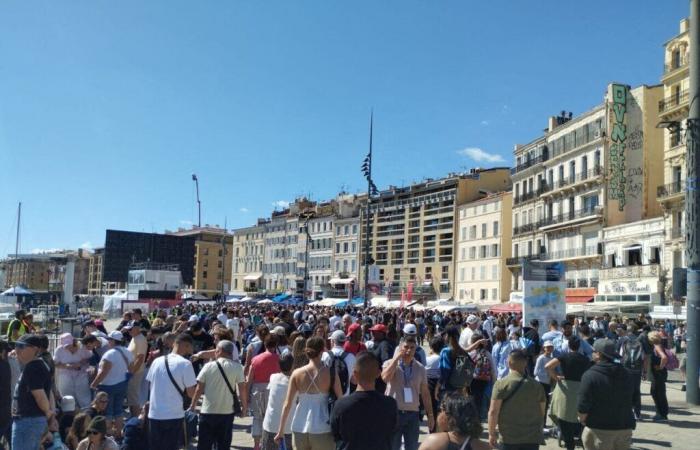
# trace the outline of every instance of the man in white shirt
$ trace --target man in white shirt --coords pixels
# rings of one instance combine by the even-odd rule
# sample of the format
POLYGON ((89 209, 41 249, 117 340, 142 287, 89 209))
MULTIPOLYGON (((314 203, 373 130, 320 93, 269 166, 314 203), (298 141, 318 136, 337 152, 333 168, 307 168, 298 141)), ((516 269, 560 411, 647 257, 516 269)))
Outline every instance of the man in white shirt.
POLYGON ((345 333, 341 330, 336 330, 331 335, 330 340, 332 348, 329 352, 324 352, 322 359, 323 364, 330 368, 334 357, 343 359, 347 367, 347 374, 335 373, 340 378, 344 393, 344 395, 348 395, 350 392, 350 385, 352 381, 351 379, 355 363, 355 356, 351 353, 344 351, 343 346, 345 344, 346 338, 345 333))
POLYGON ((226 307, 222 307, 220 312, 217 316, 217 320, 223 325, 226 325, 228 318, 227 313, 227 309, 226 307))
POLYGON ((184 435, 183 425, 184 411, 183 405, 185 397, 190 398, 194 395, 196 380, 192 363, 184 357, 192 354, 193 350, 192 337, 186 334, 179 334, 175 339, 173 350, 170 354, 156 359, 151 366, 146 378, 150 383, 150 392, 149 427, 148 436, 150 448, 161 450, 176 450, 180 448, 184 435))
POLYGON ((340 315, 340 311, 336 309, 333 316, 329 318, 329 327, 331 331, 332 331, 336 330, 340 328, 339 325, 342 319, 340 315))
POLYGON ((237 313, 230 309, 227 314, 227 320, 224 322, 227 328, 232 331, 233 335, 233 342, 240 342, 241 319, 237 315, 237 313))
POLYGON ((479 322, 478 317, 470 313, 466 320, 466 327, 462 331, 459 338, 459 345, 464 349, 470 346, 471 342, 471 338, 474 332, 478 328, 479 322))
POLYGON ((247 393, 242 365, 232 359, 235 347, 232 341, 222 340, 217 344, 215 352, 215 359, 205 364, 197 377, 197 384, 190 408, 194 412, 199 397, 203 394, 204 399, 200 413, 197 450, 225 449, 230 447, 234 414, 233 406, 234 402, 232 390, 237 390, 240 395, 242 411, 247 411, 247 393))
POLYGON ((145 401, 142 402, 140 396, 141 386, 145 377, 145 362, 148 350, 148 345, 145 337, 141 332, 141 323, 133 320, 126 325, 122 329, 131 336, 131 340, 127 349, 133 354, 134 359, 133 366, 133 372, 128 384, 127 393, 127 401, 132 416, 138 416, 145 401))

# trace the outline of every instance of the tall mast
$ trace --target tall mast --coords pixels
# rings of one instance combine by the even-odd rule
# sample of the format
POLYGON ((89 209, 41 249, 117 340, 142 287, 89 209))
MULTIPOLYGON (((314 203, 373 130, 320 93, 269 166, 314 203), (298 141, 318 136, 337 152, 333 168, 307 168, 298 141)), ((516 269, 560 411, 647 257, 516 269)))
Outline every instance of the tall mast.
MULTIPOLYGON (((18 206, 17 221, 16 237, 15 250, 15 257, 13 265, 13 273, 16 280, 17 277, 17 269, 19 246, 20 231, 21 213, 21 208, 22 204, 20 201, 18 206)), ((17 279, 13 286, 13 296, 16 296, 16 290, 17 279)))

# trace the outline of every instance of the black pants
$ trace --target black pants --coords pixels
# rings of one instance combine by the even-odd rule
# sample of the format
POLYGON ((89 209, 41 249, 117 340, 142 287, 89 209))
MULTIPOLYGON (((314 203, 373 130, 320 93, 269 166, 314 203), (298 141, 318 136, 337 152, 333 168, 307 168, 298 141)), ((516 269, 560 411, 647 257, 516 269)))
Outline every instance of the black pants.
POLYGON ((197 450, 209 450, 214 449, 221 450, 225 450, 229 448, 232 440, 233 414, 200 414, 199 418, 197 450))
POLYGON ((581 423, 569 422, 563 420, 559 420, 559 426, 564 443, 567 450, 573 450, 575 447, 575 438, 580 437, 582 429, 581 423))
POLYGON ((652 376, 650 393, 653 399, 656 408, 657 414, 667 419, 669 408, 666 393, 667 369, 661 370, 652 370, 652 376))
POLYGON ((486 392, 488 387, 489 381, 485 380, 473 379, 470 385, 470 392, 473 398, 474 404, 478 412, 480 417, 482 416, 483 405, 486 392))
POLYGON ((149 427, 148 436, 149 446, 151 449, 166 450, 179 450, 184 442, 184 419, 179 419, 163 420, 149 419, 149 427))
POLYGON ((639 417, 641 413, 641 371, 633 370, 629 370, 630 375, 631 374, 633 382, 633 409, 637 417, 639 417))
POLYGON ((546 426, 547 420, 547 414, 551 398, 550 396, 551 388, 551 384, 547 383, 541 383, 540 381, 540 383, 544 390, 545 394, 546 402, 544 416, 543 426, 547 427, 546 426))

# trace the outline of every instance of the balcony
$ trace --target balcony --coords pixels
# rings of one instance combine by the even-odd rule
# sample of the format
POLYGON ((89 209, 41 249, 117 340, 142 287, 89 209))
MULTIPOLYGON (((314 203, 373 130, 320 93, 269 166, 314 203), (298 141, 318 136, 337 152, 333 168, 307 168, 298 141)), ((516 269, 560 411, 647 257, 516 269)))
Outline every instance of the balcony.
POLYGON ((526 202, 533 199, 537 199, 541 195, 551 190, 551 186, 543 182, 536 190, 525 192, 521 194, 514 197, 514 204, 518 204, 526 202))
POLYGON ((689 95, 688 90, 686 89, 681 91, 674 95, 665 98, 659 101, 659 113, 666 113, 680 106, 684 105, 688 103, 689 95))
POLYGON ((591 258, 600 257, 602 254, 602 245, 599 244, 595 246, 590 246, 583 248, 577 248, 560 250, 547 253, 543 255, 543 260, 549 260, 547 261, 581 258, 591 258))
POLYGON ((535 222, 514 227, 513 230, 513 235, 517 235, 521 234, 535 231, 538 227, 539 223, 535 222))
POLYGON ((515 257, 511 257, 506 259, 506 266, 519 266, 523 264, 523 261, 530 261, 543 259, 541 254, 533 254, 535 255, 530 255, 515 257))
POLYGON ((544 192, 555 191, 568 187, 573 187, 580 183, 591 181, 597 181, 603 173, 603 169, 602 166, 596 166, 589 170, 580 172, 558 180, 553 183, 553 187, 544 192))
POLYGON ((538 227, 550 227, 554 225, 559 225, 573 221, 582 221, 585 219, 599 219, 602 215, 602 207, 597 206, 595 207, 582 209, 559 214, 544 219, 538 223, 538 227))
POLYGON ((683 195, 685 194, 686 186, 685 180, 684 180, 662 185, 657 187, 657 199, 662 200, 667 200, 674 197, 683 195))
POLYGON ((547 155, 544 154, 528 160, 511 169, 511 175, 519 172, 538 164, 543 162, 547 160, 547 155))
POLYGON ((659 264, 649 264, 647 265, 641 265, 607 268, 600 269, 599 273, 600 279, 606 280, 625 279, 637 279, 647 277, 658 278, 661 272, 659 264))
POLYGON ((677 239, 685 239, 685 228, 683 227, 675 227, 671 228, 669 233, 670 237, 670 239, 674 240, 677 239))
POLYGON ((664 64, 664 75, 667 75, 677 70, 683 69, 688 67, 688 63, 689 61, 687 56, 685 56, 676 61, 668 64, 664 64))

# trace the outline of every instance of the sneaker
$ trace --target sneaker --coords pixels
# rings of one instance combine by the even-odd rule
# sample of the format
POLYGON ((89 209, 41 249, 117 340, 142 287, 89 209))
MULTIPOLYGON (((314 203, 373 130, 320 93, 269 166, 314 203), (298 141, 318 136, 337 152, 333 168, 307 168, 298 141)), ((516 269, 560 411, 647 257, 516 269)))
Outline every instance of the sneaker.
POLYGON ((664 422, 668 421, 668 418, 660 415, 658 414, 656 414, 652 419, 652 421, 657 422, 664 422))

